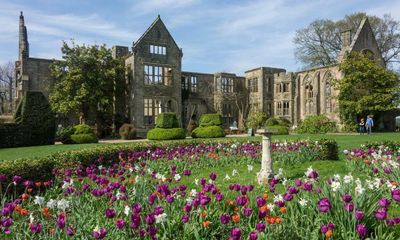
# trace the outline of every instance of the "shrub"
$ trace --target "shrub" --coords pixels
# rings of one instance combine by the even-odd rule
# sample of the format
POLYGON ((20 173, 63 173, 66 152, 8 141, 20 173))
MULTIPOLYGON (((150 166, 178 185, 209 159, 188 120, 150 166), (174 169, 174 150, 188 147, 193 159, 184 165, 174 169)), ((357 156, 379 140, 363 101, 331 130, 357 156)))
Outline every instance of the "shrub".
POLYGON ((98 138, 97 137, 94 133, 85 133, 81 134, 75 134, 71 135, 71 140, 75 143, 79 144, 88 143, 96 143, 98 142, 98 138))
POLYGON ((156 121, 156 128, 179 128, 179 123, 175 113, 173 112, 165 112, 158 115, 156 121))
POLYGON ((84 124, 78 124, 80 125, 76 125, 73 127, 75 131, 74 130, 74 134, 94 134, 94 132, 92 128, 88 125, 84 124))
POLYGON ((268 118, 265 123, 265 125, 266 127, 280 125, 280 123, 277 118, 270 117, 272 118, 268 118))
POLYGON ((126 124, 126 123, 122 125, 119 130, 119 133, 122 139, 130 140, 135 138, 136 136, 136 131, 133 125, 131 124, 126 124))
POLYGON ((197 128, 193 131, 191 136, 194 138, 212 138, 225 137, 225 133, 223 129, 219 126, 209 126, 207 127, 199 127, 197 128))
POLYGON ((182 128, 156 128, 149 130, 147 134, 147 139, 152 140, 165 140, 178 139, 182 139, 186 138, 186 134, 184 129, 182 128))
POLYGON ((260 127, 263 126, 265 121, 267 117, 266 113, 262 112, 251 112, 248 116, 246 122, 246 124, 248 128, 253 128, 251 129, 256 130, 260 127))
POLYGON ((221 126, 222 124, 223 123, 221 114, 203 114, 200 118, 199 123, 200 127, 217 126, 221 126))
POLYGON ((64 144, 73 144, 74 142, 71 138, 71 134, 72 136, 75 132, 75 129, 72 127, 65 127, 67 128, 62 128, 58 131, 57 131, 56 135, 59 141, 60 141, 64 144))
POLYGON ((321 148, 319 155, 319 160, 337 160, 339 159, 338 150, 338 146, 336 141, 331 139, 321 139, 315 142, 322 147, 321 148))
POLYGON ((54 115, 47 100, 41 92, 32 92, 28 91, 25 95, 18 107, 15 116, 15 123, 9 124, 4 124, 0 125, 0 147, 10 147, 31 146, 51 144, 54 144, 55 131, 56 131, 54 115))
POLYGON ((323 115, 310 115, 312 116, 307 116, 299 125, 296 130, 299 133, 307 133, 314 134, 332 132, 336 131, 336 126, 335 122, 331 121, 330 120, 327 116, 323 115))
POLYGON ((275 125, 273 126, 269 126, 266 128, 273 130, 273 131, 275 130, 276 132, 273 132, 273 135, 287 135, 289 134, 289 130, 288 127, 279 125, 275 125))

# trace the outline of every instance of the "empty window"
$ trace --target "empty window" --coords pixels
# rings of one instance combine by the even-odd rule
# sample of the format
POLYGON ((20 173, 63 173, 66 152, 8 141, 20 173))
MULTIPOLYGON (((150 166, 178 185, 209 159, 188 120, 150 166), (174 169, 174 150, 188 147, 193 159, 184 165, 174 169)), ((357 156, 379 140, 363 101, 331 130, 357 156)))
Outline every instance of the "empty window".
POLYGON ((191 92, 198 92, 198 81, 197 76, 191 76, 190 78, 191 88, 191 92))
POLYGON ((145 98, 144 101, 144 124, 147 125, 152 125, 155 123, 155 119, 164 109, 164 111, 167 110, 168 106, 167 106, 163 108, 161 101, 162 100, 157 99, 145 98))
POLYGON ((332 87, 330 81, 328 81, 326 82, 325 91, 325 109, 326 113, 328 113, 332 112, 332 87))
POLYGON ((282 115, 282 106, 281 102, 278 102, 277 105, 277 115, 282 115))
POLYGON ((225 78, 218 78, 217 81, 216 90, 219 92, 228 93, 233 92, 233 79, 231 78, 227 78, 223 77, 225 78))
POLYGON ((225 124, 230 125, 232 122, 233 124, 233 113, 232 111, 233 109, 231 104, 222 104, 222 117, 225 124))
POLYGON ((288 114, 289 116, 289 102, 283 102, 283 115, 287 116, 288 114))
POLYGON ((251 78, 253 79, 248 79, 248 88, 250 92, 258 92, 258 79, 256 78, 251 78))
POLYGON ((145 65, 144 67, 145 83, 147 85, 158 84, 171 85, 172 83, 172 69, 166 67, 149 65, 145 65))
POLYGON ((186 77, 182 77, 182 84, 181 82, 182 86, 182 90, 189 90, 189 77, 185 76, 186 77))
POLYGON ((283 88, 283 92, 289 92, 289 83, 282 83, 283 88))
POLYGON ((151 54, 166 55, 166 47, 157 45, 150 45, 150 52, 151 54))

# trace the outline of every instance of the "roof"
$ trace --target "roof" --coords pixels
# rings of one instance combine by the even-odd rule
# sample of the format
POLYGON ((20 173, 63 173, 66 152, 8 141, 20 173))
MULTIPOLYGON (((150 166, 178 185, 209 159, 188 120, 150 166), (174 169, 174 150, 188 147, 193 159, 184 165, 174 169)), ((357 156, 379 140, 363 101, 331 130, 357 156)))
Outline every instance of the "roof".
POLYGON ((144 38, 158 23, 162 24, 162 25, 166 30, 171 37, 172 40, 176 47, 179 49, 179 47, 170 33, 165 25, 161 19, 160 15, 158 15, 156 19, 153 22, 142 35, 134 44, 133 47, 134 49, 144 38))

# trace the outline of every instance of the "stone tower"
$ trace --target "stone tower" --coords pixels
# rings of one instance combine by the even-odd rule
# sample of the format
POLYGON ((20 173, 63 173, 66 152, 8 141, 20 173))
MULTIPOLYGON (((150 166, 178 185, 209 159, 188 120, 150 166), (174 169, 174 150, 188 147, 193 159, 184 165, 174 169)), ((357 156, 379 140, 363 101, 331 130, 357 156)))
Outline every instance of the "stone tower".
POLYGON ((19 60, 25 59, 29 57, 29 46, 27 32, 24 19, 23 12, 21 11, 19 19, 19 60))

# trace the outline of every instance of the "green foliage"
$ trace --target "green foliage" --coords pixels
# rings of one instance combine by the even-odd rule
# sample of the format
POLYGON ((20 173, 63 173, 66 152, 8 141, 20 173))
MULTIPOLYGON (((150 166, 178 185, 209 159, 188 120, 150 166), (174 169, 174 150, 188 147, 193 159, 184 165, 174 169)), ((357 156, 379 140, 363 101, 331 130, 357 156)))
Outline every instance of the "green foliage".
POLYGON ((274 134, 272 135, 287 135, 289 134, 289 130, 288 127, 280 125, 275 125, 273 126, 268 126, 267 128, 273 131, 277 131, 272 133, 274 134))
POLYGON ((182 128, 156 128, 149 130, 147 134, 147 139, 152 140, 165 140, 178 139, 182 139, 186 138, 186 134, 184 129, 182 128))
POLYGON ((94 134, 94 132, 92 128, 88 125, 84 124, 78 124, 80 125, 76 125, 72 128, 74 128, 74 134, 94 134))
POLYGON ((50 100, 53 110, 57 112, 66 113, 72 112, 77 114, 82 112, 86 118, 89 110, 95 110, 102 113, 111 111, 113 101, 114 83, 121 74, 118 74, 123 66, 121 61, 112 58, 111 50, 104 45, 100 46, 96 45, 91 46, 85 45, 76 45, 73 41, 71 46, 64 42, 61 50, 63 55, 63 61, 56 61, 50 66, 52 74, 57 80, 50 94, 50 100))
POLYGON ((79 144, 88 143, 97 143, 98 141, 98 140, 97 136, 93 133, 83 133, 79 134, 75 134, 71 135, 71 140, 75 143, 79 144))
POLYGON ((175 113, 173 112, 165 112, 158 115, 156 121, 156 128, 179 128, 179 123, 175 113))
POLYGON ((41 92, 27 92, 18 108, 16 116, 18 121, 16 123, 0 125, 0 147, 34 146, 39 145, 54 144, 55 130, 55 120, 54 115, 47 100, 41 92))
POLYGON ((284 126, 289 127, 291 125, 290 121, 284 118, 277 118, 271 117, 266 120, 265 125, 266 127, 279 125, 280 126, 284 126))
POLYGON ((336 141, 332 139, 321 139, 315 142, 321 146, 319 157, 316 159, 325 160, 339 160, 338 149, 338 145, 336 141))
POLYGON ((214 138, 225 137, 225 133, 221 126, 208 126, 206 127, 199 127, 195 129, 193 131, 191 136, 194 138, 214 138))
POLYGON ((265 119, 266 121, 267 116, 265 112, 250 112, 247 118, 246 123, 246 124, 248 128, 253 128, 251 129, 256 130, 264 125, 265 119))
POLYGON ((119 130, 119 135, 120 135, 122 139, 130 140, 135 138, 136 136, 136 131, 135 127, 131 124, 126 124, 126 123, 122 125, 119 130))
POLYGON ((200 118, 199 123, 200 127, 215 126, 220 126, 223 124, 222 117, 220 114, 203 114, 200 118))
POLYGON ((75 131, 76 130, 72 127, 65 127, 67 128, 62 128, 57 131, 56 135, 58 140, 62 142, 64 144, 72 144, 74 143, 71 138, 71 135, 73 135, 75 131))
POLYGON ((301 122, 300 123, 296 130, 297 133, 322 134, 321 133, 333 132, 336 131, 336 126, 335 122, 331 121, 330 120, 327 116, 323 115, 311 115, 309 116, 308 116, 301 122))
POLYGON ((371 56, 360 53, 352 53, 340 66, 340 70, 344 73, 344 78, 337 82, 336 87, 339 91, 338 99, 339 101, 339 110, 341 119, 347 129, 351 129, 356 130, 355 126, 357 122, 357 116, 363 116, 380 112, 395 110, 400 102, 400 96, 398 78, 396 74, 377 65, 373 58, 371 56))

